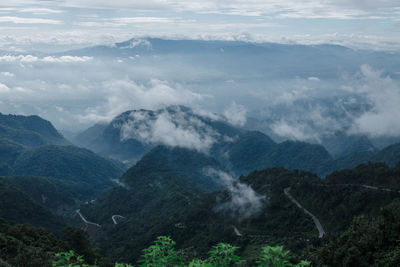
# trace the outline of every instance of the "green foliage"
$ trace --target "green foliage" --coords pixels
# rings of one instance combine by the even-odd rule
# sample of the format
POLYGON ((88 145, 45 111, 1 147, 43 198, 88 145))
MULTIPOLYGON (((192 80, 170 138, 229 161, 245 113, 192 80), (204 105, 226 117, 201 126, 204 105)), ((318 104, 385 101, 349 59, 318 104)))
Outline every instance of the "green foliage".
POLYGON ((311 266, 311 263, 307 261, 303 260, 301 261, 297 264, 292 264, 290 261, 291 258, 289 254, 290 253, 289 251, 285 251, 283 250, 283 246, 277 246, 273 247, 269 246, 263 246, 261 254, 259 260, 256 261, 260 267, 289 267, 293 266, 300 267, 311 266))
POLYGON ((267 267, 278 267, 291 266, 290 262, 288 261, 290 260, 289 251, 283 251, 283 247, 281 246, 272 247, 270 246, 263 246, 262 249, 261 255, 257 263, 259 263, 259 266, 267 267))
POLYGON ((133 267, 133 265, 122 263, 115 263, 115 267, 133 267))
POLYGON ((211 266, 219 266, 223 267, 232 266, 239 266, 245 262, 237 255, 235 255, 235 251, 239 248, 238 247, 223 243, 218 243, 220 244, 215 245, 209 252, 210 257, 205 262, 211 264, 211 266))
POLYGON ((183 260, 174 249, 175 243, 171 238, 164 236, 159 236, 153 245, 143 250, 142 260, 139 260, 140 266, 147 267, 158 267, 179 266, 183 266, 183 260))
POLYGON ((62 243, 51 233, 43 229, 34 227, 30 225, 19 225, 11 226, 4 220, 0 219, 0 257, 5 263, 3 264, 0 260, 0 266, 7 266, 6 263, 12 266, 45 266, 45 267, 49 266, 55 252, 62 251, 63 249, 62 243))
POLYGON ((365 217, 356 217, 348 228, 337 237, 331 238, 327 244, 315 249, 309 253, 312 257, 313 262, 318 266, 400 266, 400 246, 399 242, 400 238, 400 202, 398 199, 382 210, 380 218, 373 220, 369 220, 365 217))
POLYGON ((55 259, 52 263, 52 267, 94 267, 94 266, 86 264, 82 256, 78 255, 76 255, 74 251, 70 250, 72 251, 66 252, 55 253, 55 259))
MULTIPOLYGON (((164 236, 159 236, 153 245, 143 250, 142 258, 139 262, 141 267, 167 267, 171 266, 192 267, 216 267, 243 266, 247 263, 234 253, 239 248, 225 243, 220 243, 212 247, 209 253, 209 257, 205 260, 195 258, 188 263, 185 263, 184 259, 180 257, 175 249, 175 243, 171 238, 164 236)), ((256 266, 265 267, 302 267, 311 266, 309 261, 301 261, 297 264, 290 264, 289 251, 284 251, 282 246, 272 247, 268 246, 264 246, 256 266)), ((86 263, 83 257, 71 250, 68 252, 56 253, 55 258, 52 263, 52 267, 95 267, 86 263)), ((120 263, 115 263, 115 267, 133 267, 132 265, 120 263)))

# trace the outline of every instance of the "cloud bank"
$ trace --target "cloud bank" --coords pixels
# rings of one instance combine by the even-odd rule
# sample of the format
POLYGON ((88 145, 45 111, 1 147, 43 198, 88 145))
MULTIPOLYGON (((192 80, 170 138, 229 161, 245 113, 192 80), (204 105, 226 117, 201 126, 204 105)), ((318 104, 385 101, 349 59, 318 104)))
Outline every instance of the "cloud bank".
POLYGON ((369 65, 363 65, 360 70, 361 80, 361 84, 354 89, 357 93, 364 94, 368 100, 372 108, 355 119, 353 127, 348 131, 351 133, 357 133, 366 134, 372 137, 400 137, 400 86, 393 81, 389 76, 384 76, 382 72, 383 71, 375 70, 369 65))

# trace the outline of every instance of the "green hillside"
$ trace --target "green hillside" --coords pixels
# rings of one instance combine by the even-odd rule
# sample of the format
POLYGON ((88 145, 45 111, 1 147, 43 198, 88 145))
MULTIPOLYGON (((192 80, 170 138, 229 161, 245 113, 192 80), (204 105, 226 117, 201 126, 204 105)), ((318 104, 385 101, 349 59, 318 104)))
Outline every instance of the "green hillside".
POLYGON ((0 137, 6 139, 10 140, 23 145, 31 147, 35 147, 48 144, 54 144, 65 145, 69 142, 54 128, 50 122, 43 119, 37 116, 8 115, 5 115, 0 113, 0 137))
POLYGON ((57 146, 52 145, 48 146, 44 146, 34 149, 28 150, 20 155, 13 166, 11 175, 25 175, 49 177, 78 182, 83 182, 91 185, 97 188, 105 188, 112 185, 111 179, 117 179, 121 174, 123 169, 119 164, 103 158, 88 150, 71 146, 57 146))
POLYGON ((87 184, 85 183, 79 183, 52 178, 28 176, 5 176, 0 178, 0 183, 8 184, 22 191, 37 203, 49 209, 56 214, 68 215, 64 213, 73 211, 83 202, 93 199, 99 192, 87 184))
POLYGON ((20 223, 28 223, 37 226, 43 227, 49 229, 53 231, 59 232, 65 225, 62 219, 56 216, 51 212, 44 207, 40 205, 35 202, 27 195, 13 186, 5 184, 0 181, 0 218, 4 218, 9 222, 13 224, 20 223))

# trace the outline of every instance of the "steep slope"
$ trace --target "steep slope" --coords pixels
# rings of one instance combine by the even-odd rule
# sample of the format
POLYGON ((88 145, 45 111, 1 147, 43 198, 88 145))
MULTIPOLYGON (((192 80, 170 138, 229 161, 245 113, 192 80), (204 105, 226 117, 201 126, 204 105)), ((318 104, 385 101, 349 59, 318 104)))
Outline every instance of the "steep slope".
POLYGON ((119 164, 103 158, 88 150, 71 146, 57 146, 52 145, 48 146, 44 146, 34 149, 28 150, 18 157, 13 167, 12 175, 26 175, 50 177, 78 182, 83 182, 96 188, 104 188, 109 187, 112 183, 111 179, 115 179, 119 177, 123 170, 119 164))
POLYGON ((79 229, 69 227, 64 229, 60 235, 56 237, 52 232, 42 228, 38 228, 28 224, 9 225, 5 220, 0 219, 0 265, 4 267, 15 266, 34 266, 51 267, 54 260, 54 254, 72 250, 78 255, 82 255, 86 262, 93 264, 96 262, 99 266, 110 267, 114 265, 98 254, 98 252, 91 246, 86 233, 79 229))
POLYGON ((28 176, 8 176, 6 177, 0 177, 0 183, 9 184, 23 192, 37 203, 49 209, 54 213, 61 215, 67 215, 66 212, 74 211, 80 204, 93 198, 100 193, 84 183, 77 183, 70 181, 61 180, 53 178, 28 176))
POLYGON ((75 136, 72 141, 76 144, 80 146, 83 146, 92 147, 96 139, 100 137, 107 126, 107 124, 99 124, 99 123, 90 127, 84 131, 75 136))
POLYGON ((223 142, 219 144, 216 144, 211 153, 224 165, 231 169, 236 173, 241 174, 246 174, 254 170, 262 168, 263 163, 262 159, 266 153, 270 152, 276 147, 276 143, 270 138, 261 132, 253 131, 250 131, 239 134, 232 142, 223 142))
POLYGON ((120 180, 136 190, 144 189, 149 186, 149 183, 154 185, 158 184, 158 187, 162 187, 163 182, 167 184, 173 181, 167 180, 163 175, 167 175, 174 179, 174 183, 179 182, 178 178, 182 177, 182 184, 186 184, 196 190, 202 191, 206 192, 215 189, 219 186, 214 177, 210 177, 206 172, 206 168, 212 168, 219 169, 221 168, 218 162, 214 159, 202 153, 182 148, 170 148, 162 146, 158 146, 145 155, 136 165, 123 174, 120 180))
POLYGON ((53 231, 59 232, 65 225, 62 219, 56 216, 44 207, 36 203, 28 196, 24 193, 12 186, 0 182, 0 218, 3 218, 13 224, 20 223, 28 223, 37 226, 43 227, 49 229, 53 231))
POLYGON ((11 168, 18 156, 26 150, 27 148, 24 146, 14 142, 7 139, 0 138, 0 175, 8 175, 11 170, 11 168))
POLYGON ((322 175, 327 173, 327 168, 331 162, 332 158, 323 146, 296 141, 286 141, 277 145, 271 152, 266 154, 263 156, 261 165, 259 169, 269 168, 278 166, 283 167, 290 169, 297 169, 309 171, 322 175))
POLYGON ((67 145, 68 141, 53 127, 51 123, 37 116, 6 115, 0 113, 0 175, 8 175, 12 170, 13 165, 18 156, 28 149, 49 144, 54 144, 67 145))
POLYGON ((384 148, 380 151, 376 153, 376 154, 372 159, 373 161, 384 162, 389 165, 392 166, 400 162, 400 143, 396 143, 398 144, 389 145, 388 147, 384 148))
POLYGON ((216 142, 221 142, 225 139, 231 139, 243 131, 218 119, 214 119, 199 115, 189 108, 182 106, 171 106, 166 108, 157 110, 139 110, 127 111, 119 115, 115 118, 106 126, 94 126, 79 135, 76 141, 80 144, 93 150, 101 154, 117 158, 121 160, 129 160, 134 162, 141 158, 144 154, 157 145, 166 145, 182 147, 190 147, 201 151, 203 145, 208 149, 216 142), (87 133, 95 132, 92 139, 87 138, 87 133), (204 142, 204 144, 199 144, 199 141, 204 142), (178 137, 176 132, 180 132, 178 137))
MULTIPOLYGON (((96 200, 95 205, 82 205, 81 210, 88 220, 101 224, 103 231, 108 234, 102 237, 113 241, 106 244, 100 241, 104 249, 114 251, 109 254, 117 253, 121 259, 129 258, 133 255, 137 256, 140 252, 139 247, 145 247, 155 234, 151 229, 157 228, 159 224, 172 220, 188 209, 199 196, 214 189, 219 185, 214 173, 208 173, 208 169, 220 170, 218 162, 205 154, 182 148, 171 148, 159 146, 149 152, 134 166, 124 173, 120 180, 121 186, 113 188, 96 200), (125 218, 119 220, 118 227, 115 226, 111 218, 114 215, 120 215, 125 218), (119 248, 118 252, 113 250, 113 242, 127 245, 119 248), (132 244, 138 249, 132 251, 132 244)), ((118 258, 114 254, 113 259, 118 258)))
POLYGON ((6 115, 0 113, 0 137, 6 139, 7 139, 19 144, 31 147, 35 147, 48 144, 53 144, 64 145, 68 144, 68 141, 64 139, 64 137, 54 128, 50 122, 43 119, 37 116, 6 115))
POLYGON ((381 208, 389 204, 400 197, 399 190, 400 165, 391 168, 382 163, 370 163, 368 164, 363 164, 355 168, 346 170, 336 171, 329 175, 323 180, 317 183, 303 183, 293 186, 291 191, 293 195, 321 220, 321 222, 326 228, 328 233, 335 235, 339 233, 349 226, 354 217, 362 215, 368 218, 374 218, 378 216, 381 208))

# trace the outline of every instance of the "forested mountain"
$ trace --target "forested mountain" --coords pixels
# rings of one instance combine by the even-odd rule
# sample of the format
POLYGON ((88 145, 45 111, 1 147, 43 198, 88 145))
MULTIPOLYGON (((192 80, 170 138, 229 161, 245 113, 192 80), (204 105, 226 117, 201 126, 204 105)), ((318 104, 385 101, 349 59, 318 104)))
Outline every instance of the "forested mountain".
POLYGON ((28 224, 9 225, 6 221, 0 218, 0 265, 5 267, 14 266, 18 267, 29 266, 39 266, 50 267, 55 258, 55 253, 58 253, 71 250, 75 251, 78 255, 82 255, 86 262, 92 264, 96 263, 100 266, 113 266, 108 260, 103 257, 91 246, 87 233, 79 229, 70 227, 64 228, 58 237, 49 231, 43 228, 38 228, 28 224))
POLYGON ((224 168, 238 175, 242 174, 246 175, 252 171, 275 167, 284 167, 290 169, 299 169, 313 172, 321 176, 325 175, 335 170, 354 167, 362 163, 373 161, 380 161, 392 165, 399 159, 397 152, 399 150, 397 145, 393 145, 380 151, 374 147, 367 137, 363 136, 349 138, 346 148, 339 157, 332 157, 322 145, 296 141, 286 141, 279 143, 274 142, 269 136, 257 131, 248 131, 230 124, 220 117, 213 117, 209 115, 202 115, 189 108, 182 106, 171 106, 165 109, 153 110, 135 110, 122 113, 107 125, 96 125, 83 132, 76 138, 76 142, 103 155, 134 163, 154 147, 160 144, 171 146, 184 147, 204 152, 215 158, 224 168), (177 133, 192 139, 177 138, 177 133))
POLYGON ((122 174, 124 167, 121 163, 103 158, 86 149, 71 146, 69 142, 61 135, 56 130, 51 123, 36 116, 4 115, 0 113, 0 175, 20 175, 41 176, 50 177, 84 183, 98 189, 103 189, 112 186, 112 179, 116 179, 122 174))
POLYGON ((0 218, 6 219, 9 222, 13 224, 20 223, 28 223, 37 226, 44 227, 53 231, 60 232, 62 227, 66 226, 62 219, 51 212, 44 207, 39 204, 35 202, 26 194, 19 190, 13 186, 4 183, 0 180, 0 218))
POLYGON ((100 192, 88 184, 79 182, 75 182, 46 177, 24 176, 4 176, 0 178, 0 182, 4 184, 8 184, 15 188, 16 188, 28 195, 33 201, 47 208, 56 214, 70 216, 83 202, 91 200, 100 193, 100 192))
POLYGON ((82 182, 92 186, 94 188, 103 188, 110 187, 112 183, 111 179, 117 179, 122 173, 123 168, 122 164, 105 159, 86 149, 70 146, 58 146, 50 145, 28 150, 20 155, 15 162, 10 173, 12 175, 26 175, 50 177, 78 182, 82 182))
POLYGON ((66 145, 70 143, 53 127, 53 126, 50 122, 43 119, 38 116, 5 115, 0 113, 0 139, 5 139, 12 142, 29 147, 35 147, 50 144, 66 145))

